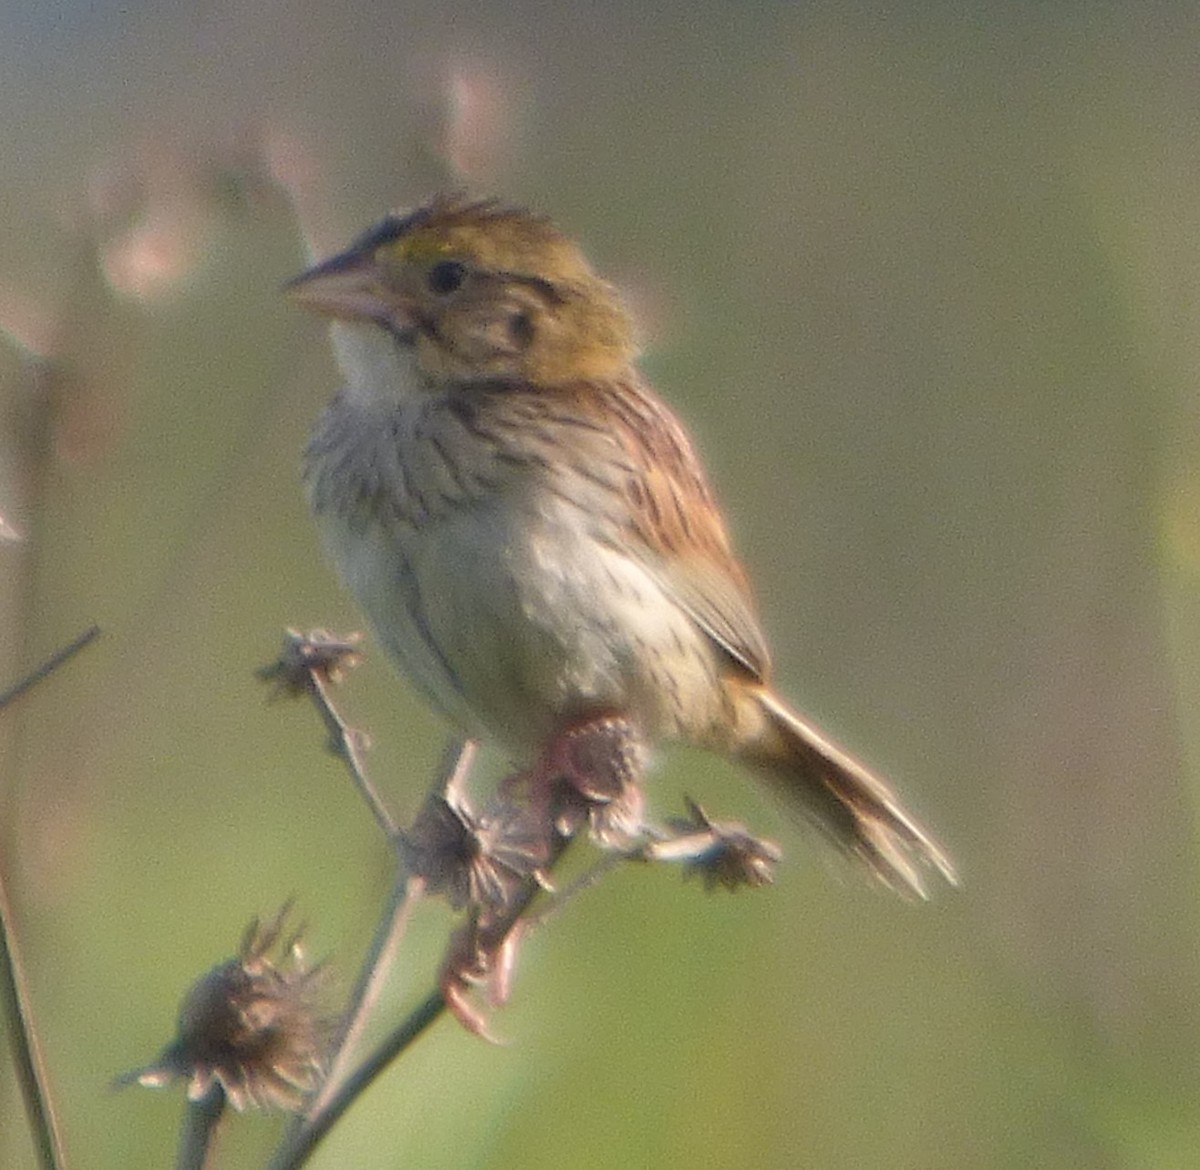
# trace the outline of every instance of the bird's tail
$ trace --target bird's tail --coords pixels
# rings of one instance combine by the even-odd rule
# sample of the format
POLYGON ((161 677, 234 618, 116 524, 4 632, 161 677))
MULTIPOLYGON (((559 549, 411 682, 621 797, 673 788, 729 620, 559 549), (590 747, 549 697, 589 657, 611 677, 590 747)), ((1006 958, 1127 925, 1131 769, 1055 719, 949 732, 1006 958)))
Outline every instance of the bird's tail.
POLYGON ((888 785, 823 736, 820 732, 785 706, 777 696, 764 689, 752 692, 760 717, 745 722, 756 730, 738 745, 737 753, 781 791, 789 802, 845 852, 863 862, 877 880, 904 896, 927 897, 926 878, 935 872, 951 884, 958 884, 953 862, 927 831, 904 810, 888 785))

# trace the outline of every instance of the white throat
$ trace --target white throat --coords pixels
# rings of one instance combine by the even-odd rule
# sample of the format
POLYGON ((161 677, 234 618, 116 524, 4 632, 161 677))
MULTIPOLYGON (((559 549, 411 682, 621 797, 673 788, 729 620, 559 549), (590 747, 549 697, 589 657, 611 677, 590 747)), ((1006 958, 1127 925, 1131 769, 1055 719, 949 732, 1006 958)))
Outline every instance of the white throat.
POLYGON ((383 328, 371 322, 334 321, 331 325, 331 340, 337 363, 346 379, 346 393, 361 406, 392 406, 416 392, 418 380, 415 352, 412 348, 401 344, 383 328))

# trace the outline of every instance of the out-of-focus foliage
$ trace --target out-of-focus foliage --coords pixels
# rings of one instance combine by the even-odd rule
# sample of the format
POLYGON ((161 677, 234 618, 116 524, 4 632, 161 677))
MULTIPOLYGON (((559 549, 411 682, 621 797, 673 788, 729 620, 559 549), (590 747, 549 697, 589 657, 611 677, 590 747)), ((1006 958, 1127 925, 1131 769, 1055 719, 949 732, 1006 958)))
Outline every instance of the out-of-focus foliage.
MULTIPOLYGON (((0 394, 0 511, 27 539, 0 547, 0 663, 12 678, 95 619, 104 641, 0 718, 0 861, 13 884, 47 1060, 77 1167, 162 1167, 173 1146, 178 1096, 106 1088, 163 1046, 182 990, 225 956, 242 923, 295 896, 314 952, 349 977, 390 879, 390 856, 299 705, 267 705, 253 675, 287 624, 352 629, 358 619, 318 556, 297 483, 298 448, 336 377, 320 327, 281 303, 279 284, 384 211, 448 184, 498 193, 553 214, 627 290, 645 326, 649 370, 699 436, 759 591, 784 690, 896 781, 956 854, 965 888, 921 908, 895 903, 840 876, 746 779, 693 753, 664 753, 654 792, 665 813, 686 793, 784 843, 778 885, 726 898, 656 869, 616 874, 529 941, 495 1049, 442 1023, 342 1123, 315 1164, 363 1167, 660 1167, 1160 1168, 1193 1166, 1200 1141, 1200 1026, 1195 795, 1200 764, 1200 341, 1195 290, 1200 270, 1200 17, 1191 5, 920 5, 419 3, 103 4, 12 2, 0 14, 0 394)), ((351 680, 342 701, 373 734, 372 771, 404 819, 412 815, 438 756, 443 729, 376 657, 351 680)), ((426 993, 448 921, 434 908, 416 921, 380 1024, 426 993)), ((0 1166, 33 1166, 8 1063, 0 1064, 0 1166)), ((277 1123, 247 1116, 226 1134, 222 1165, 259 1165, 277 1123)))

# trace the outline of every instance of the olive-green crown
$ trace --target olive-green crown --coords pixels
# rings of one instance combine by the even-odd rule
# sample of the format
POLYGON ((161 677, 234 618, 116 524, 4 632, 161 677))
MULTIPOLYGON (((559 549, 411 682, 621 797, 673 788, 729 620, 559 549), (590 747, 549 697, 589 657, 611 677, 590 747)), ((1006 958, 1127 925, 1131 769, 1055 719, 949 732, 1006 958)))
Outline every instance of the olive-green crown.
POLYGON ((534 275, 554 282, 587 283, 597 278, 577 245, 546 218, 492 199, 472 200, 460 194, 439 195, 429 203, 412 212, 391 214, 356 241, 355 250, 378 250, 396 261, 422 263, 446 256, 469 257, 477 266, 494 271, 534 275))

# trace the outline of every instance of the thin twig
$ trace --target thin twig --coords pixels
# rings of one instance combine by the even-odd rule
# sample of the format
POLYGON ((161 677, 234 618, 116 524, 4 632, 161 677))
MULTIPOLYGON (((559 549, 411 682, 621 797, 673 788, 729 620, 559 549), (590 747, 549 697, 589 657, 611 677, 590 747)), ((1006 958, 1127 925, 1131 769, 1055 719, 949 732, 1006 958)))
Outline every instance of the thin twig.
MULTIPOLYGON (((390 897, 352 993, 335 1046, 335 1053, 326 1082, 298 1124, 287 1134, 270 1166, 272 1170, 295 1170, 304 1163, 328 1131, 381 1070, 436 1019, 445 1006, 441 993, 436 991, 360 1067, 347 1071, 351 1058, 391 968, 395 952, 406 929, 413 906, 424 891, 424 879, 407 876, 401 862, 390 897)), ((458 738, 448 745, 434 784, 442 789, 463 781, 475 758, 474 741, 458 738)))
POLYGON ((101 631, 98 625, 93 624, 72 641, 57 651, 28 674, 0 694, 0 711, 39 683, 98 637, 101 631))
POLYGON ((221 1085, 215 1080, 206 1093, 197 1100, 186 1100, 174 1170, 204 1170, 209 1164, 215 1145, 215 1137, 226 1106, 226 1095, 221 1085))
POLYGON ((323 721, 329 734, 331 749, 345 764, 360 794, 390 841, 395 838, 399 827, 366 773, 361 746, 361 734, 344 721, 329 698, 327 683, 318 671, 310 671, 307 691, 323 721))
POLYGON ((640 859, 636 853, 624 851, 613 851, 602 854, 600 858, 571 881, 567 886, 553 889, 546 902, 537 912, 526 915, 523 921, 523 928, 528 931, 541 926, 549 919, 558 913, 574 898, 598 885, 602 879, 622 865, 640 859))
MULTIPOLYGON (((26 978, 17 943, 12 912, 3 878, 0 872, 0 1002, 3 1006, 3 1016, 9 1023, 15 1067, 39 1160, 45 1170, 66 1170, 67 1163, 32 1019, 26 978)), ((23 678, 0 694, 0 710, 41 682, 96 638, 100 632, 98 626, 92 625, 70 643, 57 651, 23 678)))
POLYGON ((268 1170, 297 1170, 305 1164, 323 1138, 360 1095, 387 1066, 433 1024, 445 1010, 446 1005, 441 992, 435 989, 346 1079, 341 1087, 320 1112, 309 1116, 291 1136, 268 1165, 268 1170))
POLYGON ((26 981, 13 930, 11 912, 3 881, 0 875, 0 999, 3 1003, 4 1017, 9 1021, 14 1061, 36 1150, 43 1170, 66 1170, 67 1164, 60 1133, 47 1086, 43 1063, 30 1013, 26 981))
POLYGON ((338 1089, 347 1074, 347 1068, 392 967, 397 949, 407 929, 413 909, 424 893, 424 879, 398 874, 391 894, 348 1005, 334 1049, 334 1056, 327 1076, 318 1093, 307 1109, 308 1114, 319 1112, 338 1089))
POLYGON ((395 839, 399 827, 367 775, 363 755, 364 736, 341 718, 329 695, 329 684, 340 680, 347 669, 357 664, 360 657, 356 634, 346 638, 338 638, 321 629, 306 633, 290 628, 285 631, 283 648, 276 661, 256 672, 262 680, 274 683, 276 694, 307 695, 315 707, 327 731, 329 749, 344 763, 359 793, 390 841, 395 839))
MULTIPOLYGON (((307 1113, 319 1112, 338 1089, 346 1073, 346 1068, 389 973, 396 950, 405 932, 413 907, 424 891, 424 880, 407 876, 401 865, 390 897, 348 1003, 345 1015, 334 1045, 335 1055, 327 1078, 307 1113)), ((475 746, 472 741, 457 737, 447 747, 434 784, 440 791, 464 779, 475 758, 475 746)))

